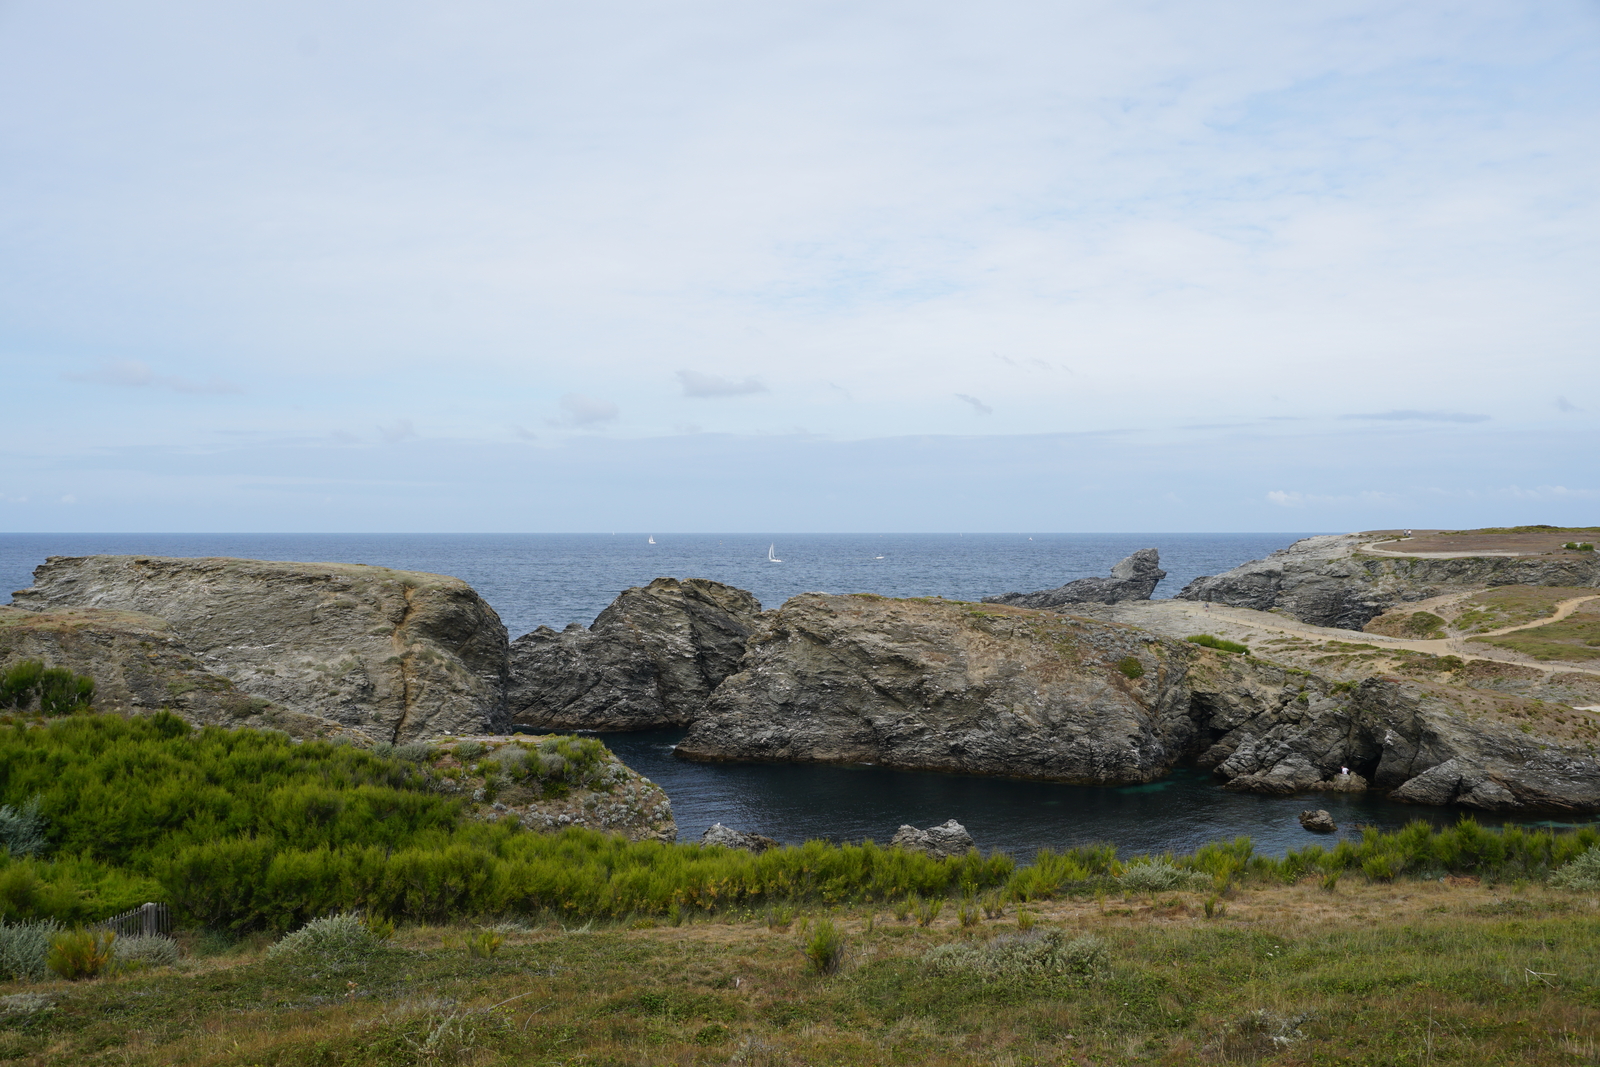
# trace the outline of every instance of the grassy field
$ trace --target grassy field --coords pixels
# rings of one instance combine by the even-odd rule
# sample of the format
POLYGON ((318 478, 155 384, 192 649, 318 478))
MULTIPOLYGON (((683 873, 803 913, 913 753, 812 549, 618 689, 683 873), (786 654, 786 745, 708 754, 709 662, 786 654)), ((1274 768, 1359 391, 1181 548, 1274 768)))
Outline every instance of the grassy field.
POLYGON ((1592 588, 1524 586, 1502 586, 1489 589, 1462 602, 1459 613, 1453 621, 1454 629, 1464 633, 1481 633, 1508 626, 1524 624, 1552 616, 1560 602, 1578 597, 1595 595, 1592 588))
POLYGON ((990 976, 938 968, 928 956, 939 945, 988 946, 1018 936, 1018 911, 964 925, 953 907, 926 928, 880 907, 655 925, 504 927, 498 952, 482 958, 464 948, 471 927, 408 927, 364 959, 288 962, 264 957, 265 937, 233 944, 189 938, 190 956, 178 967, 91 982, 8 985, 0 994, 31 994, 36 1011, 9 1007, 0 1018, 0 1060, 23 1064, 345 1065, 446 1064, 612 1065, 709 1064, 1283 1064, 1595 1064, 1600 1056, 1600 900, 1536 886, 1485 886, 1472 879, 1381 884, 1346 878, 1329 892, 1317 881, 1242 889, 1208 909, 1199 893, 1075 898, 1024 906, 1032 937, 1050 929, 1099 939, 1104 957, 1088 974, 990 976), (838 924, 848 946, 843 968, 831 977, 811 973, 800 947, 825 914, 838 924))
POLYGON ((1557 661, 1580 662, 1600 659, 1600 612, 1580 610, 1563 620, 1531 629, 1489 638, 1475 638, 1471 640, 1527 655, 1541 661, 1557 661))

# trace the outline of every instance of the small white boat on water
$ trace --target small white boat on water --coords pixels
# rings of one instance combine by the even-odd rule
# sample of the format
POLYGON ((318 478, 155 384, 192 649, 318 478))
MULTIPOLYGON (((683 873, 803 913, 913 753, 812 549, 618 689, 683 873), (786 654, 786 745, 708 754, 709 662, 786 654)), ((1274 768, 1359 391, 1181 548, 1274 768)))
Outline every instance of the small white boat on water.
POLYGON ((775 557, 774 548, 775 550, 775 543, 773 544, 769 544, 769 550, 767 560, 773 563, 782 563, 783 561, 775 557))
POLYGON ((657 544, 652 534, 648 538, 647 543, 652 545, 657 544))

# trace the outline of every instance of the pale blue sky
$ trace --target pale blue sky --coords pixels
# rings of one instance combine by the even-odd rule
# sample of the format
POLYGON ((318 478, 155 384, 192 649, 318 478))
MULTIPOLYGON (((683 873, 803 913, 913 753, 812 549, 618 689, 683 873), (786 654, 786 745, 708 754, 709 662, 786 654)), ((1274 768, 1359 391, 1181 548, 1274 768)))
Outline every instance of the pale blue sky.
POLYGON ((1593 3, 642 3, 91 3, 0 0, 0 355, 9 387, 0 465, 0 530, 1302 530, 1524 522, 1599 523, 1600 7, 1593 3))

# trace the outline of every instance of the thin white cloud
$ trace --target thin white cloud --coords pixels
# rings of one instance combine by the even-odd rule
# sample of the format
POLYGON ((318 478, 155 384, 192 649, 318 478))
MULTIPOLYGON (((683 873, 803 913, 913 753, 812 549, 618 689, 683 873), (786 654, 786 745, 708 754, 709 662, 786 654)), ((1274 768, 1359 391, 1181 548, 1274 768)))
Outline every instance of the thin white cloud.
POLYGON ((1405 421, 1417 421, 1455 423, 1479 423, 1489 421, 1491 416, 1484 414, 1437 411, 1426 411, 1405 409, 1376 413, 1340 415, 1340 419, 1351 420, 1405 421))
POLYGON ((575 393, 567 393, 560 398, 559 405, 563 413, 557 420, 547 420, 551 425, 569 428, 582 428, 595 426, 618 419, 621 410, 615 403, 575 393))
POLYGON ((736 380, 684 369, 676 372, 685 397, 704 398, 731 397, 767 392, 766 386, 752 376, 736 380))
POLYGON ((385 443, 394 444, 417 437, 417 432, 411 419, 398 419, 394 423, 379 426, 378 431, 385 443))
POLYGON ((242 387, 214 376, 199 382, 178 376, 158 374, 148 365, 138 360, 105 361, 94 370, 87 372, 66 372, 61 376, 66 380, 84 383, 136 388, 166 388, 180 393, 202 395, 233 394, 244 393, 242 387))
POLYGON ((964 393, 956 393, 954 396, 970 406, 979 414, 988 415, 993 413, 993 409, 978 398, 964 393))

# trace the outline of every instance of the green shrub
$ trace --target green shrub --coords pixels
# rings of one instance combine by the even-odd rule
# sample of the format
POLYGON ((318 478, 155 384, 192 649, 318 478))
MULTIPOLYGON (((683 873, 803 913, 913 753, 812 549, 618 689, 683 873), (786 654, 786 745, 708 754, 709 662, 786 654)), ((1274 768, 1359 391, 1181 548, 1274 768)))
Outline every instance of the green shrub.
POLYGON ((1118 879, 1119 886, 1127 893, 1152 893, 1201 887, 1210 884, 1210 879, 1203 873, 1182 869, 1165 859, 1147 859, 1133 862, 1126 867, 1118 879))
POLYGON ((466 940, 466 947, 469 955, 474 958, 487 959, 494 957, 497 953, 503 941, 503 937, 494 930, 484 930, 466 940))
POLYGON ((1248 647, 1243 644, 1219 638, 1209 634, 1198 634, 1184 638, 1187 642, 1216 650, 1237 654, 1248 652, 1248 647))
POLYGON ((1064 931, 1034 931, 1001 935, 982 943, 951 943, 935 947, 923 956, 923 964, 935 974, 970 976, 985 981, 1064 977, 1091 978, 1102 972, 1106 967, 1108 956, 1104 943, 1091 935, 1069 940, 1064 931))
POLYGON ((1600 890, 1600 845, 1589 849, 1555 872, 1549 880, 1552 886, 1583 891, 1593 891, 1600 890))
POLYGON ((804 943, 803 952, 813 973, 826 976, 837 973, 844 961, 846 950, 845 939, 831 919, 822 919, 812 927, 804 943))
POLYGON ((1117 668, 1124 676, 1131 680, 1135 680, 1143 677, 1145 673, 1144 667, 1136 657, 1130 655, 1118 661, 1117 668))
MULTIPOLYGON (((408 762, 419 763, 430 760, 434 754, 433 747, 426 742, 416 741, 394 746, 390 754, 396 759, 408 762)), ((377 752, 376 746, 373 751, 377 752)))
POLYGON ((40 813, 40 797, 36 794, 19 807, 0 805, 0 843, 12 857, 34 856, 43 852, 46 845, 46 820, 40 813))
POLYGON ((314 920, 280 939, 267 950, 269 960, 341 963, 357 962, 372 956, 384 943, 358 914, 346 912, 314 920))
POLYGON ((485 753, 486 747, 482 742, 474 741, 466 741, 454 745, 453 754, 459 761, 465 763, 476 759, 485 753))
POLYGON ((95 685, 91 677, 77 675, 65 668, 46 668, 40 659, 23 660, 0 672, 0 707, 22 709, 32 708, 34 694, 39 696, 39 711, 48 716, 65 715, 88 708, 93 700, 95 685))
POLYGON ((113 931, 77 930, 57 932, 52 936, 46 962, 49 970, 62 978, 73 981, 97 977, 113 960, 116 935, 113 931))
POLYGON ((60 924, 52 920, 16 922, 15 924, 0 923, 0 980, 39 979, 45 977, 52 938, 61 930, 60 924))
POLYGON ((114 958, 119 966, 131 967, 155 967, 176 965, 181 958, 177 942, 167 937, 138 935, 117 938, 112 946, 114 958))

